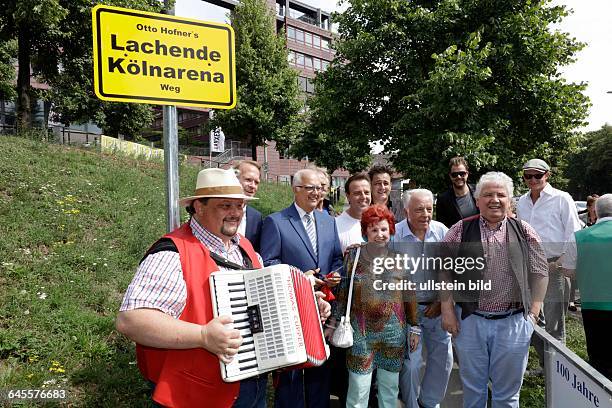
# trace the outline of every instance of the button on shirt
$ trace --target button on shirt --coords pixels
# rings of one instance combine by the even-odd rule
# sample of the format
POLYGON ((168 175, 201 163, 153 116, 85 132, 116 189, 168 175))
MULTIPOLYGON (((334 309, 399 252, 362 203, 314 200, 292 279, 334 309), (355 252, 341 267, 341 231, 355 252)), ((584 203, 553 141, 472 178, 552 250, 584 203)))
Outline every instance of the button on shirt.
MULTIPOLYGON (((395 225, 395 235, 391 238, 393 250, 402 253, 407 253, 413 256, 427 256, 428 254, 424 245, 418 248, 414 245, 424 242, 441 242, 449 229, 443 223, 433 220, 431 221, 425 234, 424 241, 421 241, 411 230, 407 220, 403 220, 395 225)), ((437 292, 432 290, 423 291, 418 289, 420 283, 424 283, 430 280, 436 282, 436 272, 433 270, 418 270, 414 272, 410 271, 412 274, 411 280, 417 284, 417 302, 428 302, 437 300, 437 292)))
MULTIPOLYGON (((138 268, 135 275, 124 296, 120 311, 124 311, 142 308, 156 309, 176 318, 180 316, 186 304, 187 292, 178 252, 168 251, 160 251, 145 258, 138 268)), ((238 265, 244 265, 243 255, 239 248, 240 236, 236 235, 231 238, 228 250, 221 239, 204 228, 194 218, 190 219, 190 225, 193 235, 210 251, 238 265)), ((229 271, 229 268, 219 267, 219 271, 229 271)), ((261 257, 257 254, 260 263, 263 264, 261 257)))
POLYGON ((529 192, 520 197, 517 206, 517 217, 532 226, 541 238, 546 257, 548 259, 562 256, 566 251, 567 244, 574 232, 581 229, 580 223, 574 201, 568 193, 554 188, 548 183, 540 194, 540 196, 534 204, 529 192))

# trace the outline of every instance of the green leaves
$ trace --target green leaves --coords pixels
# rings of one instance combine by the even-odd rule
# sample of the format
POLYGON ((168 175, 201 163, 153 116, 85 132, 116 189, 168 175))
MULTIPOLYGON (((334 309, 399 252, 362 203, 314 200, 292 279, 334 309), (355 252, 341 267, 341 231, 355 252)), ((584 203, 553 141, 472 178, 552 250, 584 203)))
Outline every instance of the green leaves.
MULTIPOLYGON (((391 154, 394 166, 421 185, 440 190, 445 184, 448 159, 455 155, 465 155, 476 173, 496 168, 514 176, 525 158, 537 152, 554 165, 568 148, 573 129, 584 122, 589 104, 582 84, 569 84, 560 78, 559 68, 572 60, 573 56, 583 45, 563 33, 548 28, 566 14, 565 8, 548 6, 548 1, 500 0, 473 0, 403 1, 395 0, 349 1, 350 7, 334 20, 339 23, 339 37, 334 43, 338 59, 317 81, 317 94, 310 104, 311 120, 308 135, 317 135, 333 145, 324 147, 337 153, 351 151, 359 157, 342 156, 340 166, 356 168, 356 162, 370 155, 369 142, 384 142, 385 152, 391 154)), ((325 165, 338 164, 319 147, 308 154, 310 158, 329 160, 325 165)), ((304 144, 312 142, 312 136, 304 144)))

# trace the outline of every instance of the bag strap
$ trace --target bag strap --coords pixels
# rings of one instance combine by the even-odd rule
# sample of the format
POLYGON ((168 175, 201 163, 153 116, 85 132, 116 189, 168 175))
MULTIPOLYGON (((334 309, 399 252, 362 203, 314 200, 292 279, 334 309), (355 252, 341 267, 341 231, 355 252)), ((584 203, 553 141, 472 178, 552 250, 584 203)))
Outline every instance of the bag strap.
POLYGON ((345 321, 350 321, 350 312, 352 301, 354 275, 359 258, 360 254, 361 247, 360 245, 357 249, 357 250, 351 273, 349 288, 349 294, 346 311, 345 317, 345 321))

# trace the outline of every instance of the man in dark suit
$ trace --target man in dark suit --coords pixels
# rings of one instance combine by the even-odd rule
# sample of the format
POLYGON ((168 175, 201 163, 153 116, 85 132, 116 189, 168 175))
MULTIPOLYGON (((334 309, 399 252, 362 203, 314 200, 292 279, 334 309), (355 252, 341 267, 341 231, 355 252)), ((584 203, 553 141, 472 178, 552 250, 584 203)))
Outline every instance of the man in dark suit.
POLYGON ((449 177, 452 183, 451 187, 446 191, 438 195, 436 203, 436 220, 442 223, 449 228, 458 221, 479 213, 474 196, 474 187, 468 184, 469 171, 467 161, 462 157, 453 157, 449 163, 449 177))
MULTIPOLYGON (((286 209, 268 216, 264 221, 262 229, 261 254, 265 266, 284 263, 292 265, 304 271, 319 271, 323 276, 342 267, 342 254, 334 219, 316 210, 321 192, 321 183, 317 172, 310 169, 303 169, 295 173, 292 185, 295 202, 286 209)), ((275 407, 329 407, 330 370, 327 363, 320 367, 291 371, 281 374, 275 397, 275 407)))
MULTIPOLYGON (((243 188, 245 196, 253 197, 257 192, 260 181, 260 175, 261 165, 255 161, 249 160, 243 160, 233 167, 243 188)), ((246 210, 238 230, 238 232, 245 236, 252 244, 256 252, 260 252, 260 240, 262 224, 262 215, 257 209, 247 205, 246 210)))

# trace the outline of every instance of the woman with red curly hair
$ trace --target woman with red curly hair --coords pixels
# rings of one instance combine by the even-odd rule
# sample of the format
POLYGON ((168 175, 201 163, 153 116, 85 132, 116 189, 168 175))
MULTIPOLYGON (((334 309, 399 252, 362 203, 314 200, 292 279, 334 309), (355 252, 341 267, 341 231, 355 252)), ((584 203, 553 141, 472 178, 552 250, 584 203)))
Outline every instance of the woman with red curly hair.
MULTIPOLYGON (((406 345, 407 331, 410 331, 409 346, 413 351, 419 343, 420 330, 417 326, 417 309, 414 291, 385 290, 384 283, 397 284, 409 278, 405 271, 394 268, 386 269, 385 259, 395 257, 395 253, 390 251, 387 244, 395 228, 394 217, 385 205, 373 205, 363 213, 361 219, 362 232, 367 242, 362 244, 353 279, 353 294, 350 312, 350 318, 353 331, 353 346, 347 350, 347 367, 349 371, 349 384, 346 407, 367 407, 373 369, 377 369, 378 397, 379 407, 397 407, 399 387, 399 374, 406 345)), ((348 278, 343 280, 339 287, 337 307, 332 315, 332 322, 337 321, 345 314, 350 283, 350 276, 357 253, 357 246, 348 250, 345 256, 345 268, 348 278)))

